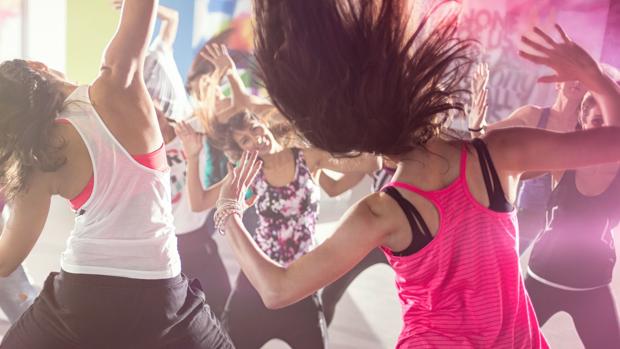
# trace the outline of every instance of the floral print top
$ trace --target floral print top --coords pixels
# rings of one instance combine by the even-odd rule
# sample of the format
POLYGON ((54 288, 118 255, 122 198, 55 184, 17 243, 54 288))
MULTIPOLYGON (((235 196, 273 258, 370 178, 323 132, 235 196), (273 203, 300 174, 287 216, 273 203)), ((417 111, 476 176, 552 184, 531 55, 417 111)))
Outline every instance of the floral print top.
POLYGON ((274 261, 286 266, 312 249, 316 245, 314 236, 317 220, 320 195, 320 188, 314 181, 301 150, 294 148, 293 153, 296 167, 294 180, 287 185, 279 187, 271 186, 265 178, 262 169, 258 174, 252 187, 253 192, 257 195, 257 201, 255 205, 259 218, 259 223, 254 235, 255 240, 260 248, 274 261))

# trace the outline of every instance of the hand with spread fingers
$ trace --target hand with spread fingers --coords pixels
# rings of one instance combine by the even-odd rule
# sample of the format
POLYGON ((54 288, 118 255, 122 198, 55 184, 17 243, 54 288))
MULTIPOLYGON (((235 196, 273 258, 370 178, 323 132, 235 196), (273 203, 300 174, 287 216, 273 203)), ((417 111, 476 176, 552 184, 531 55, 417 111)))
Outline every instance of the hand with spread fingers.
POLYGON ((246 150, 243 154, 238 166, 234 168, 229 167, 229 171, 223 182, 220 193, 218 204, 230 202, 235 202, 242 211, 253 204, 256 198, 255 196, 246 201, 246 195, 250 186, 253 182, 262 165, 262 161, 258 159, 258 152, 247 152, 246 150))
POLYGON ((551 83, 556 82, 574 81, 579 80, 590 90, 595 91, 600 87, 602 78, 604 74, 598 64, 587 51, 570 39, 560 25, 554 25, 562 38, 558 43, 549 35, 537 27, 533 28, 537 38, 544 40, 545 45, 539 43, 525 36, 522 37, 522 42, 535 53, 528 53, 523 51, 519 51, 520 56, 534 63, 544 65, 549 67, 555 71, 555 75, 550 75, 539 78, 539 82, 551 83))
POLYGON ((234 71, 236 68, 235 64, 228 52, 228 51, 225 45, 213 43, 214 44, 207 44, 204 48, 200 53, 201 56, 215 66, 216 74, 221 78, 223 77, 231 71, 234 71))
POLYGON ((192 126, 185 122, 180 122, 175 125, 175 133, 181 140, 185 154, 188 158, 197 157, 203 149, 203 140, 202 135, 195 131, 192 126))

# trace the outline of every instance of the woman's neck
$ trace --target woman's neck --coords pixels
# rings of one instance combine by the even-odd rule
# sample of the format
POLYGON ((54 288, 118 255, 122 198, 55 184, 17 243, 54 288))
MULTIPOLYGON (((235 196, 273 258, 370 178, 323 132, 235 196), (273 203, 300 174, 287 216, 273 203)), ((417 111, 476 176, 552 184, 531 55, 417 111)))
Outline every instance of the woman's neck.
POLYGON ((454 157, 454 150, 458 148, 456 144, 461 142, 451 142, 438 137, 434 137, 427 142, 424 147, 418 147, 403 155, 396 157, 397 163, 397 174, 402 174, 404 178, 414 177, 423 178, 433 173, 438 174, 445 174, 449 172, 452 162, 449 160, 454 157))
POLYGON ((569 99, 565 97, 560 95, 556 100, 553 105, 552 110, 556 115, 555 119, 559 121, 564 124, 569 123, 573 126, 577 123, 580 104, 580 101, 576 100, 569 99))
POLYGON ((283 147, 283 146, 276 142, 275 141, 269 154, 261 155, 261 159, 263 162, 263 168, 268 168, 277 167, 284 163, 288 162, 288 149, 283 147))

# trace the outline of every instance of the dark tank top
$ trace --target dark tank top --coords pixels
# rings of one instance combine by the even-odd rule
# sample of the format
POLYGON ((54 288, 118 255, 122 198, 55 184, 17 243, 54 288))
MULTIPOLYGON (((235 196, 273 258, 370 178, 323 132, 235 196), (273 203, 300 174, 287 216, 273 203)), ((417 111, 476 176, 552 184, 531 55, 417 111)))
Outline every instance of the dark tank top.
POLYGON ((533 277, 561 286, 578 289, 590 289, 607 285, 611 282, 613 268, 616 260, 614 242, 611 231, 620 221, 620 170, 605 192, 596 196, 586 196, 580 193, 576 186, 576 171, 566 171, 558 185, 552 193, 547 210, 547 226, 534 244, 529 263, 529 272, 533 277))

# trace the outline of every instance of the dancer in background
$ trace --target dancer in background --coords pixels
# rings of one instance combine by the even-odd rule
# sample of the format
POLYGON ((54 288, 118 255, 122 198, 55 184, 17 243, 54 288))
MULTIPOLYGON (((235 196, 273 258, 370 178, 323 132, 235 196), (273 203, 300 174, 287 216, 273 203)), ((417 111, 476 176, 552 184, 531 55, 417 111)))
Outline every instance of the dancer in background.
MULTIPOLYGON (((287 265, 314 248, 320 189, 311 174, 323 167, 338 171, 368 171, 378 165, 375 157, 366 156, 361 159, 339 160, 333 159, 324 152, 313 149, 287 148, 282 145, 267 126, 254 114, 245 112, 234 116, 224 125, 212 119, 213 124, 206 128, 212 130, 211 139, 219 138, 218 142, 233 159, 238 159, 243 150, 258 150, 267 166, 251 188, 257 199, 258 226, 253 233, 256 242, 272 261, 281 265, 287 265)), ((295 348, 326 348, 326 335, 319 297, 315 294, 295 305, 276 311, 267 309, 262 303, 259 295, 244 275, 240 273, 223 317, 236 348, 257 348, 274 338, 280 338, 295 348)), ((202 188, 191 185, 196 182, 189 179, 188 184, 194 210, 210 206, 203 198, 202 188)), ((181 124, 178 133, 189 148, 199 147, 198 136, 189 126, 181 124)), ((197 176, 195 169, 188 167, 188 176, 197 176)))
MULTIPOLYGON (((553 173, 555 185, 548 207, 548 224, 533 245, 525 283, 541 326, 554 314, 564 311, 572 317, 578 334, 585 348, 620 348, 620 326, 614 297, 610 285, 616 260, 615 246, 612 231, 620 221, 620 162, 553 173)), ((620 123, 607 116, 593 95, 588 93, 582 102, 580 122, 582 130, 591 130, 620 123)))
MULTIPOLYGON (((511 128, 494 131, 471 143, 443 137, 440 131, 447 110, 463 108, 458 102, 459 83, 469 67, 468 42, 456 38, 456 17, 434 18, 436 25, 423 32, 426 20, 416 28, 409 28, 409 8, 396 1, 361 3, 356 1, 282 2, 258 0, 254 5, 257 33, 255 53, 271 99, 312 145, 333 153, 372 152, 385 155, 399 164, 391 185, 357 203, 345 215, 332 236, 315 249, 285 267, 272 263, 257 246, 238 220, 244 207, 245 191, 262 168, 257 153, 245 153, 240 166, 228 177, 222 188, 215 221, 227 235, 242 269, 269 308, 279 308, 298 301, 342 276, 374 249, 381 246, 397 275, 397 286, 403 308, 403 327, 397 348, 455 347, 548 348, 541 333, 520 273, 514 207, 518 181, 524 172, 557 170, 620 161, 620 128, 606 128, 566 134, 526 128, 511 128)), ((620 119, 620 88, 603 74, 592 58, 564 34, 559 43, 537 28, 536 35, 549 43, 549 49, 524 38, 538 55, 520 54, 535 62, 550 66, 558 74, 540 81, 579 81, 594 92, 610 118, 620 119)))
MULTIPOLYGON (((489 125, 486 124, 486 96, 488 92, 485 87, 489 77, 489 71, 486 65, 479 65, 474 78, 475 96, 479 99, 475 105, 474 112, 469 114, 469 129, 474 137, 478 136, 492 130, 510 127, 530 127, 560 132, 569 132, 574 130, 578 122, 579 108, 580 103, 586 91, 580 81, 575 81, 556 83, 557 97, 551 108, 543 108, 532 105, 522 106, 505 119, 489 125)), ((552 179, 550 174, 546 173, 526 174, 519 190, 517 202, 519 229, 519 254, 525 252, 545 226, 545 213, 552 189, 552 179)))
POLYGON ((39 62, 13 60, 0 63, 0 184, 12 206, 12 213, 0 239, 0 275, 5 276, 14 270, 28 254, 37 240, 45 223, 53 194, 70 200, 76 212, 75 225, 61 258, 61 272, 50 274, 39 297, 3 337, 2 348, 233 348, 232 344, 205 302, 203 293, 182 275, 171 211, 170 176, 161 134, 152 102, 143 82, 143 67, 158 4, 157 0, 124 0, 119 27, 104 52, 100 74, 91 85, 77 86, 68 82, 65 77, 39 62))

